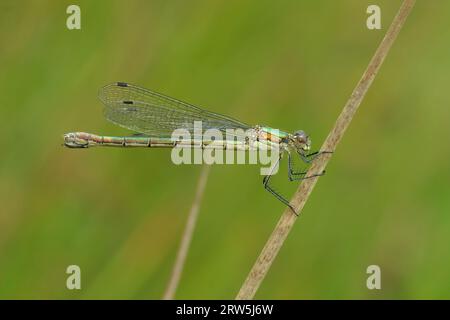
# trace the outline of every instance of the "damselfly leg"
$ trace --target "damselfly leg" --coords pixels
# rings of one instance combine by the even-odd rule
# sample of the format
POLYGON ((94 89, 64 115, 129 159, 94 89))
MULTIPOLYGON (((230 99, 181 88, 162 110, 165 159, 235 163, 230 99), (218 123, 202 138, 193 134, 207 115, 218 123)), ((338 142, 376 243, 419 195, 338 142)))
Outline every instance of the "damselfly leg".
POLYGON ((292 210, 294 214, 298 215, 294 208, 290 205, 289 201, 276 191, 273 188, 270 183, 270 180, 273 174, 274 170, 278 167, 282 157, 281 153, 277 161, 272 167, 270 171, 269 175, 264 176, 263 181, 264 188, 277 198, 280 201, 287 206, 292 210))
MULTIPOLYGON (((275 190, 270 182, 274 169, 280 164, 282 157, 282 153, 277 161, 271 169, 269 174, 263 178, 263 182, 264 188, 277 198, 281 202, 286 205, 298 216, 298 214, 286 198, 279 193, 275 190)), ((307 173, 307 171, 294 171, 292 157, 290 152, 288 152, 288 177, 290 181, 299 181, 320 176, 324 175, 325 171, 319 174, 309 175, 311 176, 305 176, 307 173)), ((333 152, 326 151, 320 152, 319 151, 306 155, 300 157, 305 163, 309 164, 321 154, 324 153, 331 153, 333 152)))
POLYGON ((331 154, 334 152, 332 151, 318 151, 305 155, 301 153, 299 153, 299 154, 301 158, 304 162, 309 164, 310 163, 316 159, 318 157, 323 154, 331 154))
POLYGON ((288 152, 288 177, 290 181, 295 181, 302 180, 304 175, 308 172, 305 171, 297 171, 299 172, 294 171, 293 167, 292 158, 290 152, 288 152))

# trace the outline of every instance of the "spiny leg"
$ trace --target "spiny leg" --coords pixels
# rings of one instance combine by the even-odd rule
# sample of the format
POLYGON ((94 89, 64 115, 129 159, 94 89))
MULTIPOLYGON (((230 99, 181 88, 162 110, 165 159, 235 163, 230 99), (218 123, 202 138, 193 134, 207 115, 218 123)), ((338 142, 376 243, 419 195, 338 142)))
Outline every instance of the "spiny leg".
POLYGON ((263 182, 264 188, 277 198, 280 201, 287 206, 292 210, 294 214, 298 216, 297 212, 295 210, 291 205, 288 200, 284 198, 284 197, 272 188, 270 184, 270 178, 272 177, 274 169, 279 165, 282 156, 280 153, 280 156, 277 161, 271 169, 269 174, 267 175, 263 178, 263 182))
MULTIPOLYGON (((290 152, 288 152, 288 176, 290 181, 296 181, 303 180, 315 177, 324 175, 325 173, 325 171, 319 174, 315 174, 310 176, 304 176, 307 172, 308 171, 294 172, 294 170, 292 168, 292 161, 290 152)), ((319 154, 316 151, 315 153, 308 155, 307 156, 319 154)))
MULTIPOLYGON (((280 201, 291 209, 296 216, 298 216, 298 214, 288 200, 284 198, 284 197, 271 187, 270 180, 273 174, 274 169, 278 166, 282 157, 281 153, 277 161, 271 169, 269 174, 263 178, 263 182, 264 188, 277 198, 280 201)), ((290 152, 288 152, 288 176, 290 181, 294 181, 303 180, 316 177, 321 176, 326 172, 324 170, 321 174, 316 174, 309 176, 303 176, 307 173, 306 171, 302 172, 294 172, 292 168, 292 161, 290 152)), ((306 155, 299 154, 303 161, 309 164, 318 156, 323 153, 333 153, 329 151, 324 151, 322 152, 316 152, 306 155), (309 157, 313 157, 312 159, 308 159, 309 157)))
POLYGON ((298 216, 298 214, 288 200, 283 197, 282 195, 277 192, 271 187, 269 182, 271 177, 271 175, 267 175, 269 176, 265 176, 263 180, 264 188, 277 198, 280 201, 291 209, 296 216, 298 216))
POLYGON ((304 162, 309 164, 310 163, 316 159, 316 158, 322 154, 330 154, 334 152, 332 151, 317 151, 306 155, 301 153, 302 152, 298 152, 301 158, 304 162))
POLYGON ((297 176, 302 176, 306 174, 306 171, 295 172, 292 167, 292 161, 291 154, 288 150, 288 177, 290 181, 300 180, 303 178, 297 176))

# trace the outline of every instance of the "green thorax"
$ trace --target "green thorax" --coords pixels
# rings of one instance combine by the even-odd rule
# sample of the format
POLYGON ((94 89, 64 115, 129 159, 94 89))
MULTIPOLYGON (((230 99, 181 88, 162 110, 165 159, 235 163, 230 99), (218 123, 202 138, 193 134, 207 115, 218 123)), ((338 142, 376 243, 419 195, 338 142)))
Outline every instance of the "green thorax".
POLYGON ((289 133, 282 131, 281 130, 263 126, 262 128, 261 126, 261 130, 272 135, 279 137, 280 139, 287 138, 289 135, 289 133))

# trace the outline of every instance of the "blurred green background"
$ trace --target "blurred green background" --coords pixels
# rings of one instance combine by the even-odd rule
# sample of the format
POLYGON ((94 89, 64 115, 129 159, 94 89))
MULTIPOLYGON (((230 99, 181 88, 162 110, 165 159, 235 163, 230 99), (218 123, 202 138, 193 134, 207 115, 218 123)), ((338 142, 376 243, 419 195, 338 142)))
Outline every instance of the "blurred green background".
MULTIPOLYGON (((75 299, 108 298, 160 299, 165 290, 201 168, 197 165, 176 166, 170 162, 170 150, 124 149, 107 148, 72 150, 62 147, 62 134, 73 130, 125 136, 130 133, 105 121, 96 91, 109 82, 128 81, 254 124, 264 124, 290 131, 303 129, 312 135, 314 150, 320 147, 402 2, 393 0, 251 1, 5 1, 0 3, 0 122, 1 126, 0 189, 0 298, 75 299), (82 290, 66 290, 66 267, 72 264, 81 266, 82 290), (366 29, 367 5, 378 4, 382 11, 382 31, 366 29), (66 8, 70 3, 81 6, 82 30, 66 29, 66 8)), ((331 162, 326 175, 319 182, 255 298, 262 299, 368 299, 450 298, 450 178, 449 151, 450 1, 436 0, 418 2, 331 162), (382 291, 366 289, 366 268, 373 263, 382 267, 382 291)), ((217 165, 212 167, 196 230, 176 297, 187 299, 234 298, 285 207, 263 189, 257 165, 217 165)), ((281 172, 278 183, 296 190, 281 172)))

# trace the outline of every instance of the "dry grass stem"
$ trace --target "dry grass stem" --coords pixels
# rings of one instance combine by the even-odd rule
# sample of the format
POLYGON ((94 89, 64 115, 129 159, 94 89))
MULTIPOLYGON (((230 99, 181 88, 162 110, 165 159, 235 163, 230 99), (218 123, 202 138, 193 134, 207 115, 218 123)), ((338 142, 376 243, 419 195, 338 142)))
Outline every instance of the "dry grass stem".
MULTIPOLYGON (((404 0, 397 14, 364 73, 342 111, 320 150, 325 151, 335 151, 337 146, 374 79, 382 64, 387 54, 413 7, 416 0, 404 0)), ((259 256, 253 267, 237 295, 236 299, 252 299, 260 285, 291 229, 297 217, 289 208, 286 208, 279 221, 259 256)), ((292 198, 291 204, 300 214, 318 179, 312 178, 303 181, 292 198)), ((307 177, 316 174, 320 174, 325 168, 332 154, 321 154, 313 163, 308 171, 307 177)))
POLYGON ((181 240, 180 245, 170 279, 163 297, 164 300, 172 300, 174 298, 183 269, 195 227, 206 184, 210 169, 210 165, 203 165, 196 191, 195 197, 188 216, 184 232, 181 240))

